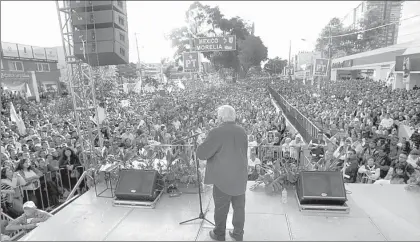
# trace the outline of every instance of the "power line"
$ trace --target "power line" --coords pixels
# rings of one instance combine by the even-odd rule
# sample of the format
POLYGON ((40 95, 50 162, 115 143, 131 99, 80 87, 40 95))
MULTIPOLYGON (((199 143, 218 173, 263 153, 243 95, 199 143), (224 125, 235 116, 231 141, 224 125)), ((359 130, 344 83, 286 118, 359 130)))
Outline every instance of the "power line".
POLYGON ((327 39, 346 36, 357 34, 363 33, 368 31, 376 29, 385 27, 396 24, 400 23, 400 22, 408 20, 413 18, 418 17, 420 16, 420 14, 418 15, 417 15, 407 18, 394 22, 387 24, 383 25, 368 29, 346 34, 331 36, 320 38, 323 39, 327 39))

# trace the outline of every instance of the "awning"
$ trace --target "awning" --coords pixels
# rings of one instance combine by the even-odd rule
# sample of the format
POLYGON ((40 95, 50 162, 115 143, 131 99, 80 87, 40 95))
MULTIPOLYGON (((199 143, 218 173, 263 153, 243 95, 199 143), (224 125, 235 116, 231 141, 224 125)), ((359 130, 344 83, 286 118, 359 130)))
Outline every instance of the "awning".
POLYGON ((334 70, 359 70, 374 69, 378 67, 378 66, 382 66, 391 65, 395 64, 395 61, 393 61, 389 62, 375 63, 373 64, 361 65, 349 67, 337 68, 332 69, 334 70))
POLYGON ((420 46, 418 45, 416 46, 415 46, 407 48, 407 50, 402 54, 405 56, 407 55, 420 54, 420 46))
POLYGON ((333 65, 335 63, 344 62, 342 61, 357 59, 372 56, 395 51, 407 49, 411 47, 412 46, 419 46, 418 41, 413 41, 411 42, 403 43, 390 46, 369 51, 356 54, 338 58, 332 60, 333 65))

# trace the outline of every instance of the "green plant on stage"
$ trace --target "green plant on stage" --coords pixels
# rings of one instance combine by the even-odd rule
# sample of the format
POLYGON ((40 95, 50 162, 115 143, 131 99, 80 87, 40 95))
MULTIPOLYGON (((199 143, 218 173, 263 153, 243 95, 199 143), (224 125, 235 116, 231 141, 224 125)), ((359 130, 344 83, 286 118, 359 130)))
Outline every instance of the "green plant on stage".
POLYGON ((198 179, 194 162, 191 151, 187 146, 182 147, 182 146, 175 147, 175 151, 169 149, 166 153, 166 157, 168 166, 167 172, 165 177, 165 181, 169 184, 177 184, 177 183, 193 185, 198 185, 198 179))
POLYGON ((315 170, 320 171, 337 171, 337 163, 333 160, 325 162, 322 158, 319 163, 313 164, 309 162, 305 165, 299 166, 294 162, 289 162, 282 160, 276 160, 272 166, 265 166, 263 169, 265 170, 265 174, 260 176, 256 181, 255 185, 250 189, 253 190, 258 186, 263 184, 265 191, 268 195, 273 195, 281 193, 283 189, 288 188, 294 187, 297 183, 300 172, 305 171, 311 171, 315 170))

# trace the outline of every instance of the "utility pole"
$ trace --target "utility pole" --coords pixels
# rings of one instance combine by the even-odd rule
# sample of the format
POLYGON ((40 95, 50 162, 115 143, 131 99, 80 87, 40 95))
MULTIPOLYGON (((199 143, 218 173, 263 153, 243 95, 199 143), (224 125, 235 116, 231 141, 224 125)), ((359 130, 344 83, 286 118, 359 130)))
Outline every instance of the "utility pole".
POLYGON ((292 41, 290 40, 289 40, 289 57, 288 64, 289 68, 288 69, 289 81, 291 81, 291 45, 292 41))
MULTIPOLYGON (((142 85, 142 75, 141 66, 140 57, 138 44, 138 40, 137 35, 139 33, 135 33, 136 45, 137 50, 138 64, 138 72, 137 74, 139 78, 140 84, 140 89, 142 85)), ((141 93, 141 90, 140 91, 141 93)))
POLYGON ((327 75, 327 81, 331 81, 331 66, 332 52, 331 47, 332 49, 332 30, 331 21, 329 24, 329 36, 328 53, 328 58, 327 75))

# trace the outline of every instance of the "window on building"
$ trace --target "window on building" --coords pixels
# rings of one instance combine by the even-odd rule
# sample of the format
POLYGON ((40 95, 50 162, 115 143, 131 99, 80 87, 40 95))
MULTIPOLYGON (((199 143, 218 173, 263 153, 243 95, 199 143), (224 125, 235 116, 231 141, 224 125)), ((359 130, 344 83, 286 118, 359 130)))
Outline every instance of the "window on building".
POLYGON ((49 63, 36 63, 37 67, 37 72, 50 72, 50 68, 49 63))
POLYGON ((123 17, 121 16, 120 15, 118 21, 120 25, 125 26, 125 21, 123 17))
POLYGON ((9 61, 9 70, 12 71, 22 71, 23 73, 24 69, 23 62, 21 61, 9 61))
POLYGON ((125 42, 125 35, 121 33, 120 34, 120 40, 124 42, 125 42))
POLYGON ((120 54, 123 56, 125 56, 125 49, 124 49, 120 47, 120 54))
POLYGON ((94 43, 92 43, 92 52, 94 52, 95 54, 96 50, 96 44, 94 43))

